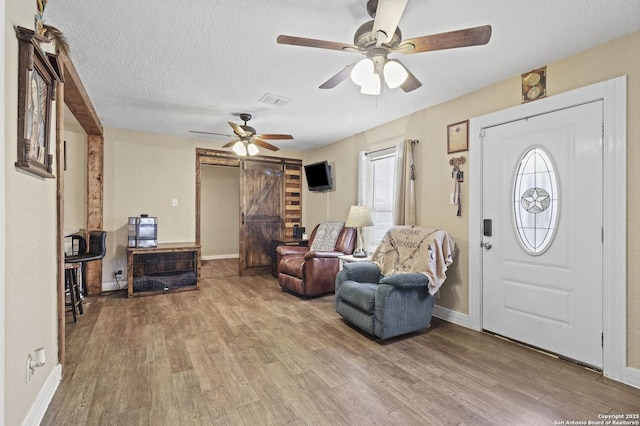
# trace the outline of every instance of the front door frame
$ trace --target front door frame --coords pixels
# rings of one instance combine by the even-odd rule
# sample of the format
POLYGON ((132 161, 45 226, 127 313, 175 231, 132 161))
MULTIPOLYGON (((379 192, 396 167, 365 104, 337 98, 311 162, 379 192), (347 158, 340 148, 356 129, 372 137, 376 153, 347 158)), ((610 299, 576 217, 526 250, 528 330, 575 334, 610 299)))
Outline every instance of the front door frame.
POLYGON ((627 342, 626 311, 626 221, 627 213, 626 190, 626 148, 627 144, 626 75, 616 78, 479 117, 470 120, 469 169, 470 180, 469 199, 469 327, 478 330, 482 329, 482 161, 482 129, 598 100, 603 100, 603 233, 604 237, 603 246, 603 294, 603 376, 625 382, 627 342))

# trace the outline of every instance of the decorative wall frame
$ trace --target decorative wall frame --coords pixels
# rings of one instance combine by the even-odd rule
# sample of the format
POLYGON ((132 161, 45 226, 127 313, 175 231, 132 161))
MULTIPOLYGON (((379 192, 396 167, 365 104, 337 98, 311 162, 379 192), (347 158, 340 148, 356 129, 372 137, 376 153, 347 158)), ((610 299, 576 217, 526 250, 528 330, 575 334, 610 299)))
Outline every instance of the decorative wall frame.
POLYGON ((546 66, 528 72, 521 75, 522 89, 522 102, 524 103, 546 97, 546 66))
POLYGON ((40 43, 49 43, 48 39, 28 29, 21 27, 15 27, 19 43, 18 110, 18 131, 16 167, 45 178, 55 178, 52 172, 53 156, 50 152, 51 118, 52 103, 56 96, 57 83, 60 79, 50 62, 50 58, 40 49, 40 43))
POLYGON ((468 150, 468 126, 469 122, 468 120, 461 122, 452 124, 447 126, 447 153, 449 154, 468 150))

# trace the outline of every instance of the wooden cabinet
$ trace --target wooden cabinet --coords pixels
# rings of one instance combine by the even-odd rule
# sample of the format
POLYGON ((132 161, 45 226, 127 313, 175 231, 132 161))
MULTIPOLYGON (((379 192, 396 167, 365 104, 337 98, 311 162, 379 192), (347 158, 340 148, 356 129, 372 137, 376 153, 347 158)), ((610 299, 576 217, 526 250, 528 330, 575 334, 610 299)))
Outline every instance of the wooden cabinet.
POLYGON ((190 243, 164 243, 152 248, 127 248, 128 268, 128 296, 130 297, 199 289, 200 285, 201 251, 200 244, 190 243))

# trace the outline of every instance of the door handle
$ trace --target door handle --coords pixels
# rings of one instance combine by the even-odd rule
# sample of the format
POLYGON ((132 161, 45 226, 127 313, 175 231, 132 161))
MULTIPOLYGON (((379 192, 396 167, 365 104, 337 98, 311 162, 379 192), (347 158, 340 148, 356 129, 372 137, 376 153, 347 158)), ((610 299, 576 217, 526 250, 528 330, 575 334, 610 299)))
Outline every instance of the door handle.
POLYGON ((486 249, 489 250, 492 248, 492 243, 490 242, 485 242, 481 243, 481 246, 486 249))

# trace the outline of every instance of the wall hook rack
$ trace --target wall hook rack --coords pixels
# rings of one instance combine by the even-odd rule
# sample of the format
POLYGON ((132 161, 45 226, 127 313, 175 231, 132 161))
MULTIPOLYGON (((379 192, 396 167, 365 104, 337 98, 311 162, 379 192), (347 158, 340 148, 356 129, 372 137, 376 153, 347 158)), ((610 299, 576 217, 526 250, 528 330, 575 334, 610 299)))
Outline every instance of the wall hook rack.
POLYGON ((454 157, 449 160, 449 164, 452 166, 460 168, 459 167, 463 164, 465 164, 466 160, 467 159, 463 156, 459 156, 461 157, 454 157))

